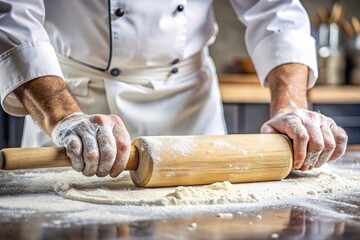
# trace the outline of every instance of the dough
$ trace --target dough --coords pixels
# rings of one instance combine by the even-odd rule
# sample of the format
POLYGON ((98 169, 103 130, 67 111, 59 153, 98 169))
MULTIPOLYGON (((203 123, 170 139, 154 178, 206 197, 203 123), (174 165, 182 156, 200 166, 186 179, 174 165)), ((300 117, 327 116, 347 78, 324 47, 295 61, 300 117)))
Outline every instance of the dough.
POLYGON ((352 189, 358 185, 358 180, 356 176, 348 173, 344 174, 329 165, 326 165, 321 168, 306 172, 295 171, 286 179, 281 181, 253 183, 232 184, 228 182, 215 183, 211 185, 186 187, 168 188, 138 188, 132 184, 130 177, 128 172, 124 172, 119 178, 113 179, 109 177, 102 178, 94 177, 88 178, 72 170, 65 171, 58 175, 54 181, 55 191, 64 197, 69 199, 95 203, 138 206, 149 205, 163 206, 170 205, 224 204, 233 203, 258 203, 283 199, 287 199, 303 197, 321 194, 327 194, 352 189))

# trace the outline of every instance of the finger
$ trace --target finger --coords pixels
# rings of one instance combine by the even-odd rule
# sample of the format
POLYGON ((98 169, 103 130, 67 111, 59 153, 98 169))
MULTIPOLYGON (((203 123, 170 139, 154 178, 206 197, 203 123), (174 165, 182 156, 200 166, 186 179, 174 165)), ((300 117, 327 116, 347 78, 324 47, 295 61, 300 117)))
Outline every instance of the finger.
POLYGON ((263 124, 261 128, 260 133, 265 134, 279 133, 278 132, 278 131, 268 124, 264 123, 266 124, 263 124))
MULTIPOLYGON (((307 155, 303 165, 307 167, 314 167, 318 161, 319 157, 322 152, 324 148, 324 139, 321 131, 319 122, 315 121, 314 122, 311 118, 307 118, 305 122, 305 126, 307 131, 308 131, 309 139, 307 155)), ((308 171, 309 168, 304 169, 308 171)))
POLYGON ((348 137, 344 129, 340 127, 335 124, 332 124, 330 128, 334 137, 336 144, 335 150, 334 151, 330 159, 331 160, 335 160, 344 155, 345 153, 348 140, 348 137))
POLYGON ((99 153, 98 144, 96 139, 95 136, 87 132, 85 132, 80 136, 83 143, 83 155, 85 166, 82 172, 85 176, 92 176, 96 174, 98 166, 99 160, 99 153))
POLYGON ((317 164, 316 162, 315 167, 319 167, 326 163, 329 160, 333 153, 335 149, 336 145, 336 143, 332 133, 328 125, 327 124, 321 126, 320 129, 322 133, 324 141, 324 148, 318 159, 317 164))
POLYGON ((104 176, 108 175, 115 161, 116 155, 116 146, 115 139, 111 130, 111 127, 100 127, 97 133, 97 137, 100 154, 100 158, 98 167, 96 175, 100 177, 104 177, 104 176))
POLYGON ((69 138, 67 143, 65 146, 67 154, 67 155, 71 160, 73 169, 79 172, 81 172, 84 168, 84 161, 82 153, 82 145, 81 140, 78 135, 74 135, 70 137, 69 138))
POLYGON ((309 137, 308 133, 303 123, 301 118, 295 115, 287 115, 278 120, 275 127, 279 132, 286 134, 289 138, 293 140, 294 158, 294 169, 300 169, 304 162, 307 155, 307 149, 308 145, 309 137))
POLYGON ((117 177, 125 168, 129 159, 130 151, 131 144, 129 135, 125 127, 115 125, 113 129, 113 134, 115 138, 116 148, 117 148, 116 159, 114 164, 110 172, 110 176, 113 177, 117 177))

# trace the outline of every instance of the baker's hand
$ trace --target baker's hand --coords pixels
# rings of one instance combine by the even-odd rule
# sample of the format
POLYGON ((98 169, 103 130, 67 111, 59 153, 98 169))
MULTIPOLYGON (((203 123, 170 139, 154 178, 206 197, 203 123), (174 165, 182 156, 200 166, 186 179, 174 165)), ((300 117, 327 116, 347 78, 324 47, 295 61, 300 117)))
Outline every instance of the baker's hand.
POLYGON ((272 119, 263 124, 261 129, 261 133, 280 133, 285 134, 293 140, 294 158, 294 169, 308 170, 314 167, 319 167, 330 160, 335 160, 343 155, 346 149, 348 137, 344 130, 335 123, 331 118, 327 117, 320 113, 303 109, 298 109, 294 110, 287 110, 275 115, 272 119))
POLYGON ((116 177, 123 171, 129 158, 131 143, 129 134, 120 118, 114 115, 104 115, 96 114, 94 115, 83 115, 71 117, 66 117, 58 123, 52 132, 52 138, 54 143, 58 146, 65 147, 68 156, 71 160, 73 168, 77 171, 81 172, 86 176, 91 176, 95 175, 102 177, 110 174, 111 177, 116 177))

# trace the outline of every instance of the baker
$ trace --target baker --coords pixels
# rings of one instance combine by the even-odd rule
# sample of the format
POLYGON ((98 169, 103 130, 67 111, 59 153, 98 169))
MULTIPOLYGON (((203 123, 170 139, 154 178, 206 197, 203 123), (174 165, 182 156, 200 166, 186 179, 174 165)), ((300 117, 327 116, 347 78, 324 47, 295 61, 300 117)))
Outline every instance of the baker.
MULTIPOLYGON (((88 176, 118 176, 123 170, 129 155, 131 140, 139 136, 148 135, 213 135, 226 134, 222 105, 214 64, 208 53, 208 46, 214 42, 218 29, 213 13, 211 0, 175 0, 139 1, 111 0, 107 1, 87 0, 31 0, 1 0, 0 5, 0 82, 1 104, 5 111, 15 116, 26 116, 22 147, 34 147, 55 145, 65 147, 74 169, 88 176)), ((347 134, 332 119, 318 112, 310 111, 307 99, 307 90, 314 86, 317 75, 315 41, 310 35, 310 26, 307 14, 298 0, 259 0, 232 0, 231 4, 240 20, 246 27, 246 41, 248 52, 255 65, 261 83, 271 89, 271 118, 261 127, 261 133, 282 133, 288 135, 294 142, 294 168, 304 170, 320 166, 330 160, 335 160, 344 154, 347 142, 347 134)))

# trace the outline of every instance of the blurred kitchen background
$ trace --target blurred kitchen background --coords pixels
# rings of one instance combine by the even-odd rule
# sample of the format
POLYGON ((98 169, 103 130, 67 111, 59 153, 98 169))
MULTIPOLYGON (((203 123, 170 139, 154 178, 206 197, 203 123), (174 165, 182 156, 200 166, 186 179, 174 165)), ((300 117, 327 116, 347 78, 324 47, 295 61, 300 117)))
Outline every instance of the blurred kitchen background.
MULTIPOLYGON (((355 50, 360 51, 360 41, 359 37, 356 50, 355 43, 356 36, 354 27, 356 26, 357 36, 360 36, 360 27, 359 23, 360 13, 360 1, 356 0, 343 0, 339 1, 329 0, 301 0, 302 3, 306 9, 310 17, 312 24, 312 34, 317 40, 319 47, 332 47, 327 52, 325 48, 319 51, 325 57, 331 50, 331 56, 337 55, 338 60, 342 65, 336 67, 343 71, 347 66, 341 62, 344 61, 347 54, 352 54, 355 50)), ((245 27, 238 21, 234 12, 231 7, 229 1, 215 0, 214 7, 216 18, 219 25, 219 33, 215 44, 211 46, 210 50, 217 66, 218 72, 239 72, 235 65, 237 58, 244 60, 248 57, 245 45, 244 38, 245 27)), ((335 82, 341 84, 350 82, 349 76, 339 76, 340 79, 334 80, 335 82)))
MULTIPOLYGON (((316 0, 303 0, 301 1, 308 13, 311 20, 312 35, 317 41, 319 76, 316 86, 309 94, 313 109, 333 118, 340 126, 344 127, 349 137, 349 144, 360 144, 360 25, 359 21, 360 15, 360 0, 316 0)), ((225 115, 229 133, 258 133, 262 124, 269 116, 268 96, 264 97, 268 92, 262 91, 255 74, 255 71, 248 57, 244 41, 245 28, 238 20, 228 1, 215 0, 213 5, 219 26, 219 32, 216 43, 210 47, 210 52, 214 59, 219 75, 220 85, 224 103, 225 115), (239 96, 234 98, 235 92, 239 92, 239 96)))
MULTIPOLYGON (((314 91, 318 88, 320 93, 324 93, 320 101, 316 100, 318 96, 314 94, 313 108, 335 119, 340 126, 344 127, 348 134, 350 144, 360 144, 360 25, 359 21, 360 15, 360 0, 343 0, 339 1, 327 0, 301 0, 304 6, 308 12, 312 23, 312 35, 316 38, 318 47, 319 79, 314 91), (341 96, 347 97, 342 101, 341 96), (353 97, 349 96, 350 90, 353 97)), ((230 86, 247 87, 259 87, 255 73, 247 54, 244 39, 245 28, 238 20, 228 1, 220 0, 214 0, 215 15, 219 25, 219 32, 216 43, 210 47, 210 52, 214 59, 219 75, 220 85, 233 84, 230 86)), ((229 133, 259 133, 260 125, 269 118, 268 101, 260 99, 252 98, 246 99, 241 98, 224 101, 225 115, 229 133)), ((23 118, 9 116, 0 109, 0 148, 19 146, 22 132, 23 118)), ((225 90, 221 94, 227 94, 225 90)))

